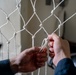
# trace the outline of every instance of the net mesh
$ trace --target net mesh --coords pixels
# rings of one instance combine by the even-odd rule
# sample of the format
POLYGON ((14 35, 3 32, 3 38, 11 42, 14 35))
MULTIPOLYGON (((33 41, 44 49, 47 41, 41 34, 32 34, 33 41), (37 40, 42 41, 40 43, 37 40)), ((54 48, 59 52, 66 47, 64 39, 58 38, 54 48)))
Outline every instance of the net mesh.
MULTIPOLYGON (((32 14, 26 23, 25 20, 23 16, 22 15, 21 10, 20 12, 21 6, 21 1, 23 0, 15 0, 17 1, 14 0, 15 5, 15 9, 13 11, 8 14, 4 9, 0 7, 0 13, 2 13, 3 14, 5 18, 5 22, 4 23, 0 25, 0 35, 1 43, 3 43, 4 48, 5 46, 5 44, 7 45, 5 49, 6 49, 5 51, 3 47, 1 50, 1 57, 0 55, 1 61, 3 58, 4 60, 6 56, 7 56, 7 58, 10 58, 10 54, 12 56, 13 55, 17 55, 20 51, 18 53, 18 50, 21 50, 21 46, 20 44, 19 46, 17 41, 18 41, 17 37, 20 37, 21 32, 26 31, 31 37, 32 41, 31 44, 32 42, 32 47, 36 46, 35 45, 35 37, 36 37, 39 32, 40 34, 40 32, 42 29, 45 34, 46 34, 45 38, 42 39, 42 44, 41 45, 43 48, 45 44, 46 45, 47 40, 45 40, 49 34, 45 27, 44 28, 44 23, 48 20, 53 16, 57 19, 55 20, 58 20, 59 24, 58 27, 50 34, 57 32, 57 30, 60 37, 61 35, 61 31, 60 30, 61 26, 62 26, 69 20, 76 15, 76 13, 75 13, 69 17, 69 18, 62 22, 58 16, 54 13, 59 6, 65 1, 63 0, 62 0, 57 4, 56 5, 55 0, 52 0, 52 4, 53 8, 50 12, 50 15, 43 20, 41 20, 41 19, 37 13, 36 6, 36 4, 38 0, 29 0, 33 10, 33 12, 32 14), (39 23, 38 31, 37 29, 36 31, 32 33, 27 27, 32 20, 34 16, 35 16, 39 23), (14 23, 13 22, 11 17, 15 14, 15 12, 17 16, 18 15, 20 19, 19 20, 21 19, 23 23, 23 25, 22 29, 17 29, 14 23), (8 39, 8 34, 10 33, 5 34, 7 33, 4 34, 4 33, 5 32, 7 32, 5 30, 3 33, 3 30, 2 30, 4 27, 4 30, 7 28, 8 32, 11 32, 9 31, 11 28, 12 32, 12 33, 10 37, 8 39), (12 47, 10 48, 10 46, 12 43, 10 42, 14 42, 13 43, 13 48, 12 47), (12 48, 13 49, 14 49, 11 53, 10 49, 12 48), (8 24, 10 27, 10 29, 8 29, 8 24), (44 41, 46 43, 43 44, 44 41), (5 40, 6 41, 3 40, 4 38, 5 40), (5 43, 3 42, 7 42, 5 43), (5 57, 5 53, 6 55, 5 57)), ((45 75, 47 75, 47 64, 46 62, 45 69, 45 75)), ((38 75, 40 75, 40 73, 41 69, 38 70, 38 75)), ((18 20, 17 22, 19 22, 18 20)), ((33 71, 32 74, 33 75, 33 71)))

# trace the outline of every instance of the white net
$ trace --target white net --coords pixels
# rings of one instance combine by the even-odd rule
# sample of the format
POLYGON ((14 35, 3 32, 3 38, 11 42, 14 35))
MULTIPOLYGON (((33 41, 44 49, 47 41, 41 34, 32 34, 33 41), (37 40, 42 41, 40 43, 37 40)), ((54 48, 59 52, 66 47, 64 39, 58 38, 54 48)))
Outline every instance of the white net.
MULTIPOLYGON (((59 3, 59 0, 57 0, 57 2, 56 4, 56 0, 52 0, 52 8, 50 11, 49 9, 50 15, 46 15, 49 16, 43 19, 40 16, 37 10, 36 5, 38 5, 38 0, 30 0, 26 1, 28 0, 24 1, 28 3, 29 4, 30 2, 30 6, 28 6, 32 9, 32 13, 30 17, 29 15, 29 18, 26 22, 25 20, 26 16, 25 19, 20 10, 22 5, 20 4, 22 4, 22 0, 12 0, 14 1, 8 0, 1 0, 0 4, 1 2, 2 4, 0 6, 0 16, 3 16, 0 18, 1 21, 3 19, 5 21, 2 21, 4 22, 0 21, 1 22, 0 24, 0 40, 1 38, 0 42, 3 43, 3 46, 1 50, 0 57, 1 61, 3 59, 9 58, 13 56, 18 54, 20 52, 21 48, 20 41, 21 41, 20 34, 24 32, 26 32, 31 38, 31 44, 32 42, 31 46, 33 47, 36 46, 37 44, 37 46, 42 46, 46 45, 47 40, 46 42, 45 39, 46 37, 47 39, 48 34, 51 34, 58 31, 59 36, 63 35, 62 34, 61 31, 60 27, 61 29, 61 25, 62 26, 73 17, 76 15, 76 13, 75 13, 69 17, 69 18, 64 21, 63 21, 59 18, 59 14, 58 13, 64 10, 61 9, 63 8, 59 6, 65 1, 63 0, 61 0, 59 3), (59 25, 58 23, 56 30, 54 27, 51 29, 54 29, 50 32, 49 33, 50 29, 49 27, 52 27, 52 26, 50 26, 51 24, 49 26, 47 30, 48 22, 49 19, 51 21, 54 17, 55 20, 56 18, 56 22, 54 19, 54 23, 53 25, 56 23, 57 20, 59 23, 59 25), (35 45, 35 41, 36 43, 38 39, 39 41, 40 36, 37 35, 39 34, 42 33, 41 35, 42 39, 40 39, 41 43, 38 45, 38 43, 35 45), (39 25, 34 25, 34 26, 32 25, 37 23, 36 22, 34 23, 31 22, 35 22, 31 20, 34 19, 32 20, 36 20, 38 21, 37 24, 39 25), (22 24, 24 25, 21 25, 22 26, 22 30, 20 27, 20 20, 21 19, 23 23, 22 24), (11 3, 10 6, 6 7, 8 5, 5 3, 9 2, 11 3), (14 6, 13 10, 10 9, 12 8, 11 5, 15 5, 14 6), (36 36, 38 36, 37 40, 36 37, 36 36), (43 45, 44 40, 45 42, 43 45), (10 11, 8 10, 9 8, 10 10, 10 11), (31 30, 29 29, 30 27, 31 29, 31 30), (59 9, 58 11, 56 10, 59 9), (46 23, 47 20, 47 25, 46 23), (4 8, 3 6, 4 4, 4 8), (8 11, 10 12, 7 12, 8 11), (36 28, 33 28, 34 27, 36 28), (44 34, 46 35, 43 35, 44 34)), ((47 64, 46 62, 45 69, 45 75, 49 74, 47 72, 47 64)), ((40 75, 41 69, 39 69, 37 73, 39 75, 40 75)), ((43 14, 47 12, 45 12, 41 11, 43 14)), ((26 8, 30 10, 28 7, 26 8)), ((22 34, 26 36, 28 35, 22 34)), ((34 74, 32 71, 32 75, 34 74)), ((43 8, 44 10, 46 9, 44 8, 43 8)))

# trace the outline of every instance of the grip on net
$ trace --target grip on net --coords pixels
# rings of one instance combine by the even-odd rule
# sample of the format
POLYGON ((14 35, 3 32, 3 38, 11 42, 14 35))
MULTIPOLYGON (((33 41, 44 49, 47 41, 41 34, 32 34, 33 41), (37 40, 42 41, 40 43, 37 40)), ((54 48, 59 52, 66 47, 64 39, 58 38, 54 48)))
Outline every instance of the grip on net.
MULTIPOLYGON (((48 66, 52 68, 53 70, 55 67, 55 65, 53 63, 53 58, 50 57, 48 53, 48 61, 47 62, 48 66)), ((44 40, 43 39, 41 50, 45 47, 47 47, 48 41, 47 37, 46 39, 45 37, 44 40)))

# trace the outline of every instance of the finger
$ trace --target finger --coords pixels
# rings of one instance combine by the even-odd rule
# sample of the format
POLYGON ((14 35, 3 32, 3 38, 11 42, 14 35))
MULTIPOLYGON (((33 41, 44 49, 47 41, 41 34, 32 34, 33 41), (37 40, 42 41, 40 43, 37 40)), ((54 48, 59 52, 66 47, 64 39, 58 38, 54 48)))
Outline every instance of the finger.
POLYGON ((53 58, 55 55, 55 53, 50 51, 49 54, 49 56, 53 58))
POLYGON ((37 53, 37 58, 43 58, 47 57, 47 53, 37 53))
POLYGON ((49 50, 49 52, 54 52, 54 49, 50 47, 49 50))
POLYGON ((43 48, 41 48, 40 52, 47 52, 47 48, 45 47, 43 48))
POLYGON ((53 43, 55 42, 49 42, 48 45, 49 47, 53 47, 53 43))
POLYGON ((54 33, 50 35, 48 35, 48 39, 51 40, 56 40, 60 37, 58 36, 54 33))
POLYGON ((27 50, 27 52, 33 52, 31 53, 38 52, 40 51, 40 48, 38 47, 33 47, 25 50, 27 50))
POLYGON ((47 61, 47 57, 45 58, 37 58, 37 62, 43 62, 47 61))
POLYGON ((43 62, 41 63, 37 63, 37 66, 40 67, 44 66, 46 64, 43 62))
POLYGON ((47 59, 47 53, 38 53, 37 56, 37 61, 39 62, 43 61, 44 63, 47 59))
POLYGON ((50 53, 49 55, 52 59, 55 55, 54 53, 50 53))

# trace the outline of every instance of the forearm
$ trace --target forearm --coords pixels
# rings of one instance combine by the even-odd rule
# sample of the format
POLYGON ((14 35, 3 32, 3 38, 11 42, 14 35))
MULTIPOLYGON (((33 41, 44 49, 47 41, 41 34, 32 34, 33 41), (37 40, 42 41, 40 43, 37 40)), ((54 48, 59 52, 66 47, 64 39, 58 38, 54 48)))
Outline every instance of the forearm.
POLYGON ((4 61, 0 61, 0 75, 14 75, 15 74, 12 70, 10 66, 10 61, 8 60, 2 60, 4 61))
POLYGON ((65 58, 60 61, 59 62, 55 70, 55 71, 54 75, 72 75, 76 74, 76 70, 74 65, 71 59, 67 58, 65 58))

